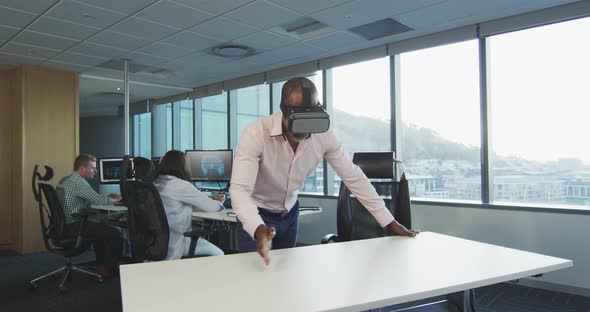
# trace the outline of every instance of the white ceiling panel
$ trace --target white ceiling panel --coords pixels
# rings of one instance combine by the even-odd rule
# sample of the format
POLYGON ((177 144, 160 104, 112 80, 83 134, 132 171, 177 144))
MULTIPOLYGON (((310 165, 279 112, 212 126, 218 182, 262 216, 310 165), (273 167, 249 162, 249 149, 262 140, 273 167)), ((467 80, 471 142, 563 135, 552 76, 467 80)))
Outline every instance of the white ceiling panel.
MULTIPOLYGON (((447 0, 398 0, 394 1, 388 0, 355 0, 359 4, 365 6, 365 10, 362 12, 366 12, 373 16, 379 16, 382 18, 416 10, 434 5, 441 3, 449 1, 447 0)), ((474 2, 483 2, 481 1, 471 1, 474 2)))
POLYGON ((343 30, 370 22, 374 21, 373 17, 363 13, 363 6, 357 2, 353 1, 330 8, 314 14, 311 17, 319 21, 341 30, 343 30))
POLYGON ((165 68, 174 68, 179 69, 187 65, 190 67, 197 66, 205 66, 213 64, 216 64, 229 61, 228 59, 203 52, 198 52, 191 54, 167 63, 161 66, 171 66, 165 68))
POLYGON ((216 15, 220 15, 238 8, 243 6, 254 1, 255 0, 172 0, 175 2, 183 4, 194 8, 212 13, 216 15))
POLYGON ((21 55, 16 55, 8 54, 0 52, 0 64, 15 64, 13 65, 22 64, 28 64, 37 65, 43 62, 44 60, 45 59, 34 57, 25 56, 21 55))
POLYGON ((60 50, 49 49, 27 45, 10 42, 1 48, 0 47, 0 52, 16 55, 19 55, 44 59, 52 58, 61 52, 60 50))
POLYGON ((88 40, 90 42, 96 43, 113 47, 128 50, 133 50, 148 44, 151 42, 148 40, 111 31, 104 31, 97 34, 88 40))
POLYGON ((218 17, 211 20, 205 22, 187 30, 189 31, 197 33, 222 40, 223 41, 228 41, 246 36, 255 32, 259 30, 258 29, 247 25, 229 20, 222 17, 218 17))
POLYGON ((276 48, 290 44, 294 43, 296 40, 291 38, 275 34, 271 32, 267 31, 261 31, 253 34, 236 40, 233 42, 253 48, 257 51, 263 51, 276 48))
POLYGON ((83 25, 64 21, 51 18, 47 17, 42 17, 34 22, 28 29, 36 32, 59 36, 72 39, 83 40, 100 31, 100 29, 98 28, 83 25))
POLYGON ((451 21, 457 20, 470 17, 472 14, 462 8, 460 9, 448 2, 442 3, 394 16, 394 19, 403 24, 416 29, 442 24, 445 24, 451 21))
POLYGON ((354 35, 349 32, 345 31, 340 31, 333 33, 305 41, 305 44, 326 50, 336 50, 347 47, 352 46, 358 46, 362 45, 367 44, 368 41, 358 36, 354 35))
POLYGON ((35 19, 36 15, 29 13, 17 10, 7 8, 3 7, 0 7, 0 25, 14 27, 21 29, 35 19))
POLYGON ((136 51, 143 53, 157 56, 170 59, 174 59, 180 57, 190 54, 195 51, 188 49, 167 44, 159 42, 155 43, 151 44, 142 48, 136 51))
POLYGON ((82 72, 91 68, 92 67, 86 66, 66 63, 53 61, 48 61, 43 63, 43 66, 57 69, 68 70, 78 72, 82 72))
POLYGON ((299 0, 295 1, 289 0, 269 0, 272 2, 300 13, 306 15, 312 14, 323 10, 332 7, 345 3, 353 1, 351 0, 320 0, 322 1, 314 0, 299 0))
POLYGON ((111 25, 124 18, 126 16, 117 12, 107 10, 77 2, 66 0, 64 0, 48 12, 46 16, 90 26, 100 28, 102 29, 111 25))
POLYGON ((5 7, 11 8, 32 13, 36 14, 40 14, 52 5, 56 0, 0 0, 0 6, 5 7))
POLYGON ((72 52, 91 56, 107 58, 110 59, 118 57, 125 54, 129 52, 129 50, 121 49, 109 46, 87 42, 83 42, 68 50, 68 52, 72 52))
POLYGON ((13 41, 19 43, 37 46, 59 50, 64 50, 69 48, 75 44, 79 41, 46 34, 42 34, 30 31, 24 31, 14 38, 13 41))
POLYGON ((74 53, 69 52, 65 52, 50 60, 52 61, 81 65, 84 66, 90 66, 88 67, 99 65, 109 60, 106 58, 102 58, 74 53))
POLYGON ((137 14, 136 16, 158 23, 182 29, 185 29, 199 24, 214 17, 214 15, 212 14, 170 1, 161 1, 153 5, 137 14))
POLYGON ((150 66, 157 65, 171 60, 169 59, 147 54, 138 52, 132 52, 128 54, 123 57, 129 59, 131 63, 146 65, 150 66))
POLYGON ((77 0, 75 1, 86 3, 94 6, 129 15, 137 12, 158 0, 77 0))
POLYGON ((16 34, 19 30, 20 29, 12 27, 4 26, 0 26, 0 39, 1 41, 5 41, 9 39, 16 34))
MULTIPOLYGON (((119 71, 107 69, 96 67, 84 71, 83 73, 86 75, 90 75, 94 76, 103 77, 109 78, 122 79, 124 78, 124 74, 123 71, 119 71)), ((81 87, 80 86, 81 92, 85 90, 81 87)))
POLYGON ((110 28, 110 30, 122 33, 149 40, 156 41, 175 33, 179 31, 179 29, 164 25, 138 18, 130 17, 110 28))
POLYGON ((312 56, 325 52, 325 50, 318 48, 299 43, 283 47, 263 53, 249 57, 245 60, 261 65, 265 65, 272 64, 285 61, 296 58, 300 58, 312 56))
POLYGON ((269 2, 261 0, 258 0, 254 2, 237 9, 226 14, 223 16, 229 19, 251 25, 262 29, 266 29, 298 19, 303 17, 303 15, 269 2))
POLYGON ((223 42, 223 41, 204 36, 195 33, 184 31, 167 38, 161 41, 166 43, 185 48, 190 49, 194 51, 198 51, 205 50, 219 44, 223 42))

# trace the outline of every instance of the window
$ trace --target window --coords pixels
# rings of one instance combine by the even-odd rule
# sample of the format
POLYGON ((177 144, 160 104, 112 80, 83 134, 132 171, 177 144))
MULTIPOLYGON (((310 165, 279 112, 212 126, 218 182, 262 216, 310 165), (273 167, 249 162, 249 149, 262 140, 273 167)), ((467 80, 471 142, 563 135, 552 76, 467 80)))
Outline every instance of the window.
POLYGON ((399 59, 400 74, 401 126, 401 144, 398 157, 402 159, 410 187, 410 194, 413 198, 434 199, 452 199, 481 201, 480 114, 478 40, 463 42, 400 54, 399 59))
POLYGON ((232 113, 235 114, 235 123, 232 122, 232 148, 235 148, 243 131, 247 126, 261 117, 269 115, 270 106, 269 91, 269 85, 265 84, 234 90, 230 92, 230 100, 232 103, 232 113))
POLYGON ((207 97, 195 100, 196 117, 195 127, 200 130, 197 134, 198 138, 196 148, 205 150, 228 149, 228 129, 227 106, 227 93, 223 92, 222 94, 207 97))
MULTIPOLYGON (((314 172, 305 179, 303 187, 300 190, 301 193, 324 195, 324 186, 323 163, 320 163, 314 172)), ((272 84, 272 101, 273 113, 280 112, 281 92, 282 88, 286 81, 283 81, 272 84)), ((318 71, 313 75, 305 77, 309 79, 314 83, 318 92, 318 98, 321 103, 323 100, 323 75, 321 71, 318 71)))
POLYGON ((141 114, 133 115, 133 147, 134 155, 143 157, 147 158, 151 158, 151 150, 152 146, 151 137, 151 113, 145 113, 141 114))
POLYGON ((499 35, 490 38, 489 90, 491 113, 491 131, 493 158, 491 163, 493 188, 490 196, 494 202, 529 203, 590 206, 590 195, 587 190, 590 185, 590 146, 584 142, 585 134, 590 133, 588 118, 590 112, 588 87, 590 83, 590 44, 584 38, 590 37, 590 17, 566 22, 499 35))
POLYGON ((154 105, 152 110, 153 126, 153 131, 154 135, 153 142, 153 156, 162 156, 168 151, 172 149, 172 133, 173 135, 172 126, 172 103, 168 103, 166 104, 154 105))
MULTIPOLYGON (((390 74, 389 57, 333 68, 331 72, 332 90, 332 98, 331 105, 328 105, 335 133, 341 141, 346 152, 352 158, 353 152, 375 152, 391 150, 390 128, 390 74)), ((328 165, 328 194, 338 195, 341 179, 332 167, 328 165)))
POLYGON ((183 151, 190 150, 194 149, 194 123, 193 100, 184 100, 174 103, 175 107, 175 121, 174 125, 175 129, 175 149, 183 151))

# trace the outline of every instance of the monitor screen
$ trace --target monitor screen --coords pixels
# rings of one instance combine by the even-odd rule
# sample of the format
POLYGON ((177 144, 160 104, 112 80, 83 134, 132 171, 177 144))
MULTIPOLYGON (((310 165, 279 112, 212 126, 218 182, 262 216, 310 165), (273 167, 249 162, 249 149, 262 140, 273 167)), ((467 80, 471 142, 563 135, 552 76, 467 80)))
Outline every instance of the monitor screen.
POLYGON ((229 181, 231 178, 231 172, 233 156, 233 150, 190 150, 185 152, 191 174, 191 180, 196 181, 229 181))
MULTIPOLYGON (((99 160, 99 175, 101 184, 115 184, 120 182, 121 172, 121 167, 123 158, 103 158, 99 160)), ((127 180, 132 180, 133 174, 133 158, 130 158, 129 165, 127 169, 127 176, 130 178, 127 180)))

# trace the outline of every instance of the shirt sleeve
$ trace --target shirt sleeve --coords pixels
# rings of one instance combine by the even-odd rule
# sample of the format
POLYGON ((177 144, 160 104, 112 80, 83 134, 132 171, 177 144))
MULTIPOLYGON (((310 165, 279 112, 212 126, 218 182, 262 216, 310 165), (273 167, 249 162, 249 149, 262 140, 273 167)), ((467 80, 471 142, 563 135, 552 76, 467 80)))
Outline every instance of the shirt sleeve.
POLYGON ((243 225, 245 230, 253 237, 258 226, 264 223, 258 212, 256 204, 252 201, 252 194, 257 178, 259 168, 259 164, 264 147, 264 134, 261 129, 255 128, 260 124, 255 124, 256 126, 247 127, 242 134, 240 141, 237 147, 233 163, 230 191, 232 207, 235 212, 237 217, 243 225))
POLYGON ((224 209, 223 205, 217 201, 210 198, 205 194, 201 192, 193 185, 185 181, 179 180, 174 187, 174 197, 173 195, 174 200, 190 205, 194 211, 198 211, 213 212, 220 211, 224 209))
POLYGON ((351 159, 347 156, 340 141, 333 132, 331 128, 325 135, 325 145, 327 148, 324 157, 336 171, 350 191, 373 216, 382 227, 386 226, 395 219, 386 207, 384 202, 361 169, 353 163, 351 159))
POLYGON ((76 196, 83 198, 91 204, 98 205, 106 205, 112 202, 109 197, 98 193, 94 190, 86 180, 80 180, 76 186, 77 189, 76 196))

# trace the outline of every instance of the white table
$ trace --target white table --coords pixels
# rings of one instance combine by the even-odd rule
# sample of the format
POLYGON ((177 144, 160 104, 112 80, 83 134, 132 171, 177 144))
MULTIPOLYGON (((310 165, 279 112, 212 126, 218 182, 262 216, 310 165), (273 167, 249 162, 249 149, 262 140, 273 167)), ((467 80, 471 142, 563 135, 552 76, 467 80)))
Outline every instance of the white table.
POLYGON ((271 251, 271 265, 265 268, 259 255, 254 253, 126 265, 121 266, 121 283, 123 310, 127 312, 175 311, 357 311, 413 301, 503 282, 573 266, 572 261, 423 231, 416 238, 400 237, 390 237, 271 251))

